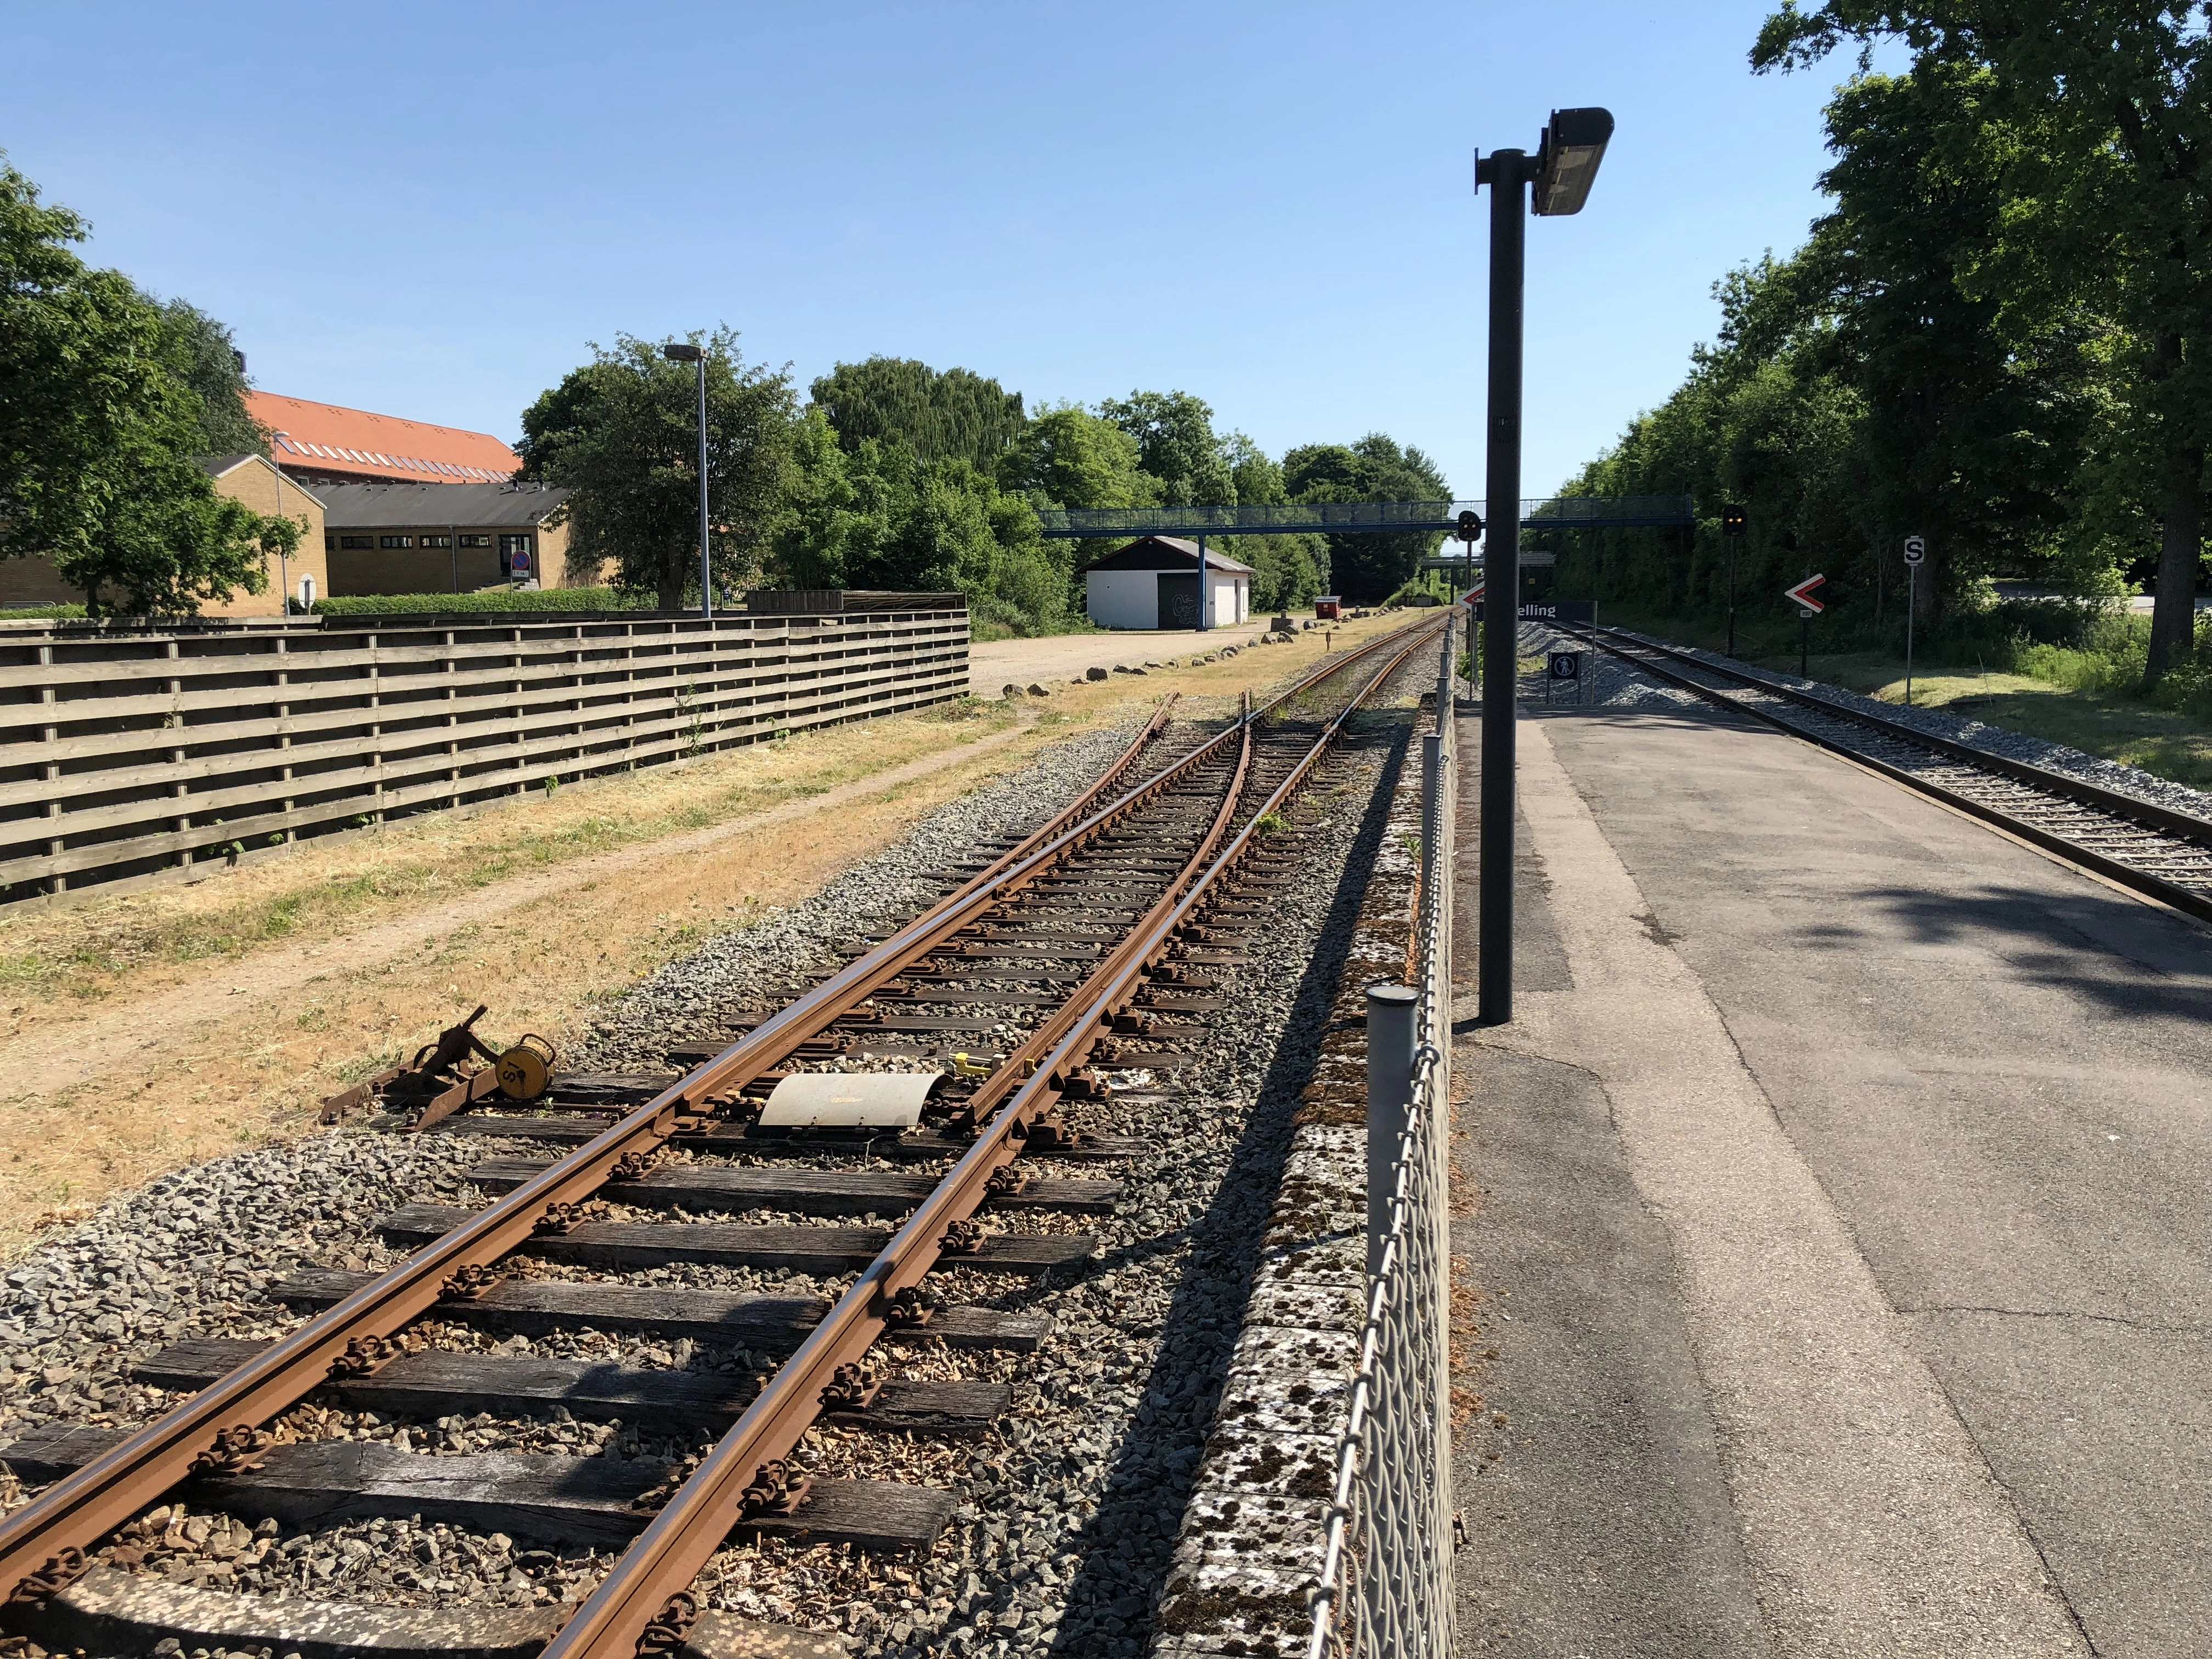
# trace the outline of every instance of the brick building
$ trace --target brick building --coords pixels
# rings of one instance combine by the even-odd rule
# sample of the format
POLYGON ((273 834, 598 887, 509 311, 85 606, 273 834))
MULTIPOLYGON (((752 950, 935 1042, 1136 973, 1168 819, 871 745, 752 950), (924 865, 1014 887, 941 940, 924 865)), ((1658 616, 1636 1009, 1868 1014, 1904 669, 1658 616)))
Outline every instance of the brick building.
POLYGON ((338 484, 318 491, 325 504, 325 544, 334 595, 468 592, 512 580, 529 587, 592 585, 569 579, 566 568, 568 527, 544 523, 569 492, 538 484, 338 484))

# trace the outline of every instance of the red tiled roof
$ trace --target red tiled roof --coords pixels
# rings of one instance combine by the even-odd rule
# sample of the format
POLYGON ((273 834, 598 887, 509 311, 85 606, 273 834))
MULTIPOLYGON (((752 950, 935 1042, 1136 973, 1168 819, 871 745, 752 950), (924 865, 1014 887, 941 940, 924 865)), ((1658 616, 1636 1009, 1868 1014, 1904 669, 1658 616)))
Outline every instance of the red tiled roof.
POLYGON ((326 465, 337 469, 410 476, 422 481, 461 483, 504 481, 520 467, 520 459, 503 443, 491 435, 252 390, 245 394, 249 411, 255 419, 288 435, 279 444, 280 458, 289 465, 326 465))

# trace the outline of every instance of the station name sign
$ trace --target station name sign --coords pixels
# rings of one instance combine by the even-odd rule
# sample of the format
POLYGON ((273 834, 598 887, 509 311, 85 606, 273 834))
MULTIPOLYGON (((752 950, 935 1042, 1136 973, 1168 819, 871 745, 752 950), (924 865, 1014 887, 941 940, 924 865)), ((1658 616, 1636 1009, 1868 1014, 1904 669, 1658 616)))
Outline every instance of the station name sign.
MULTIPOLYGON (((1556 601, 1545 603, 1523 603, 1517 612, 1522 620, 1550 621, 1595 624, 1595 601, 1556 601)), ((1474 606, 1476 621, 1482 618, 1485 607, 1480 601, 1474 606)))

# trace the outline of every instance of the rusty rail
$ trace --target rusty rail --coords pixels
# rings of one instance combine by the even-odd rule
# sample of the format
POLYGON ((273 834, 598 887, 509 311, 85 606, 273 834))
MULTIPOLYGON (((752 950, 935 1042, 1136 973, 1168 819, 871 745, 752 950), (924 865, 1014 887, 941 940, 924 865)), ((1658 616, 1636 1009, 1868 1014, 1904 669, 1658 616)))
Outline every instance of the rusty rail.
MULTIPOLYGON (((43 1493, 0 1522, 0 1601, 41 1571, 57 1571, 188 1477, 225 1434, 252 1431, 325 1383, 342 1358, 354 1372, 362 1355, 387 1354, 387 1340, 441 1298, 458 1273, 486 1268, 529 1241, 556 1206, 589 1200, 627 1154, 650 1152, 682 1129, 699 1125, 805 1039, 855 1007, 981 913, 1203 766, 1232 742, 1247 744, 1254 720, 1398 641, 1407 641, 1345 710, 1346 714, 1397 667, 1433 624, 1422 622, 1319 665, 1272 702, 1070 828, 1067 820, 1103 793, 1112 775, 982 874, 599 1136, 43 1493)), ((1005 1113, 947 1179, 959 1180, 978 1154, 1003 1144, 1009 1131, 1005 1113)), ((933 1194, 893 1242, 907 1238, 921 1218, 942 1213, 933 1194)), ((1163 712, 1115 765, 1120 773, 1158 728, 1163 712)), ((993 1074, 1012 1081, 1020 1067, 1009 1061, 993 1074)))
POLYGON ((880 1335, 899 1291, 921 1283, 944 1254, 945 1232, 981 1206, 992 1173, 1015 1159, 1030 1125, 1056 1104, 1069 1076, 1139 988, 1139 980, 1219 878, 1242 864, 1261 819, 1284 804, 1334 744, 1351 714, 1418 649, 1419 638, 1397 651, 1338 715, 1218 857, 1212 856, 1230 822, 1249 766, 1251 720, 1248 715, 1237 775, 1207 835, 1160 900, 1078 992, 1018 1052, 1039 1062, 1024 1080, 1017 1065, 1001 1066, 986 1086, 1012 1096, 977 1139, 674 1496, 544 1652, 541 1659, 634 1659, 647 1627, 682 1607, 690 1587, 744 1513, 745 1490, 795 1448, 821 1409, 821 1395, 841 1366, 858 1360, 880 1335))

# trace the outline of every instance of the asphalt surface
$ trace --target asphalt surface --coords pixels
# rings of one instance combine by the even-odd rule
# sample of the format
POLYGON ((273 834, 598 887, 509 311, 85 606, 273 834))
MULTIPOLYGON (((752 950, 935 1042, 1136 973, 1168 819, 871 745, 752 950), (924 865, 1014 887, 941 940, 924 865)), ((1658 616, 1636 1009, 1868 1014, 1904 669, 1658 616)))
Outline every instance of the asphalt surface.
POLYGON ((1711 715, 1619 711, 1538 719, 1523 729, 1521 989, 1514 1026, 1463 1036, 1461 1165, 1480 1203, 1455 1229, 1470 1262, 1469 1385, 1486 1397, 1461 1453, 1462 1649, 1484 1655, 2087 1653, 2172 1659, 2212 1652, 2212 1376, 2204 1364, 2212 1242, 2206 1133, 2212 1109, 2212 935, 1804 744, 1711 715))

